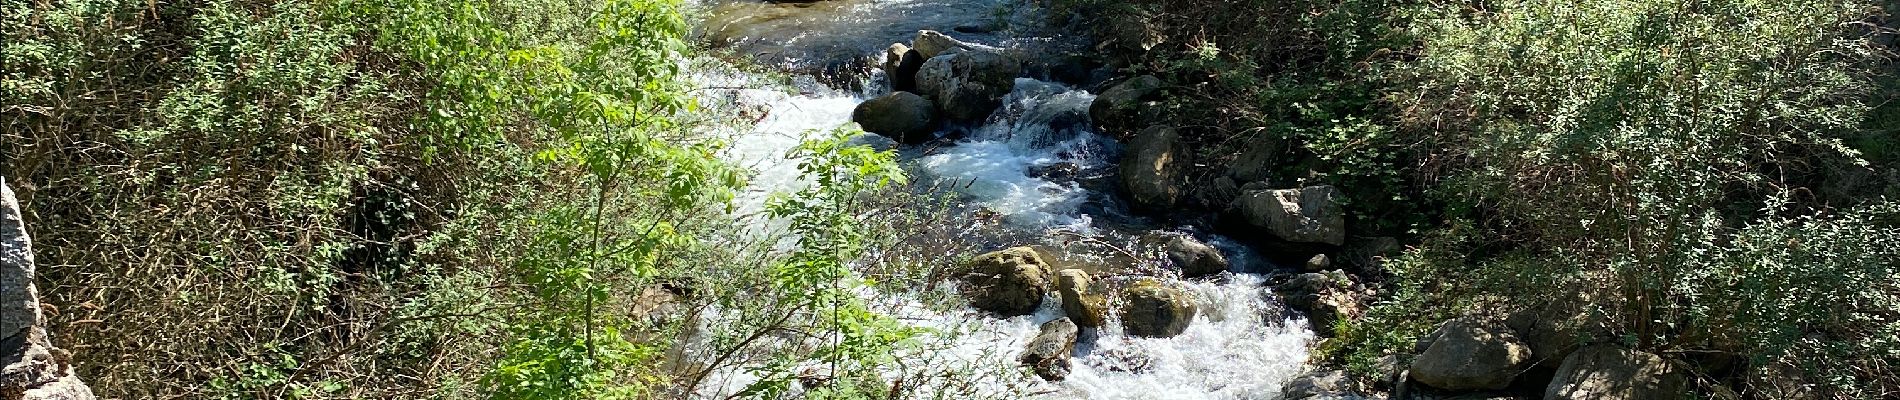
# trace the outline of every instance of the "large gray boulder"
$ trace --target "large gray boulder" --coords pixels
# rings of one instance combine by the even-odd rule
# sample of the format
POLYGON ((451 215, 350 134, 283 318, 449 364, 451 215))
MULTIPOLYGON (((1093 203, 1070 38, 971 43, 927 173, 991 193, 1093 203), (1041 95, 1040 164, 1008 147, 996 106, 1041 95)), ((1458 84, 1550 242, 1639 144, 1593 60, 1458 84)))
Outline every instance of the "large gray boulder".
POLYGON ((969 264, 961 275, 964 295, 970 300, 972 307, 1008 316, 1026 315, 1034 312, 1050 289, 1051 281, 1048 270, 1048 265, 1034 249, 1029 247, 1016 247, 979 255, 969 264))
POLYGON ((1338 246, 1345 242, 1345 217, 1343 209, 1339 204, 1340 194, 1333 186, 1321 185, 1294 189, 1246 191, 1231 208, 1233 213, 1246 224, 1263 230, 1277 238, 1288 242, 1322 244, 1338 246))
POLYGON ((1191 161, 1180 136, 1176 130, 1168 127, 1156 126, 1145 129, 1127 143, 1120 161, 1120 177, 1124 188, 1136 207, 1153 210, 1168 210, 1174 208, 1184 193, 1186 171, 1191 161))
POLYGON ((1064 314, 1078 326, 1097 328, 1105 325, 1107 308, 1105 298, 1099 294, 1092 293, 1093 280, 1088 273, 1080 269, 1065 269, 1058 272, 1056 284, 1064 314))
POLYGON ((1103 132, 1114 134, 1119 136, 1138 128, 1145 112, 1149 112, 1155 106, 1148 101, 1159 91, 1163 83, 1159 78, 1151 75, 1141 75, 1112 86, 1100 93, 1092 102, 1089 109, 1090 117, 1103 132))
POLYGON ((1164 245, 1163 250, 1167 259, 1180 270, 1183 277, 1200 277, 1218 274, 1228 269, 1228 262, 1218 249, 1186 235, 1172 235, 1164 245))
POLYGON ((1425 351, 1416 357, 1409 371, 1410 377, 1418 382, 1435 388, 1458 391, 1497 390, 1507 388, 1517 375, 1529 367, 1532 360, 1532 352, 1509 329, 1494 323, 1455 319, 1442 324, 1435 334, 1436 338, 1425 351))
POLYGON ((1183 290, 1169 286, 1156 279, 1143 279, 1134 282, 1123 290, 1122 297, 1124 303, 1121 316, 1122 326, 1126 334, 1139 337, 1171 337, 1183 333, 1190 325, 1197 313, 1197 309, 1191 296, 1183 290))
POLYGON ((979 120, 987 116, 1001 104, 1001 99, 1013 89, 1015 79, 1023 72, 1020 61, 997 50, 978 49, 974 50, 951 51, 927 59, 919 69, 916 79, 917 91, 934 102, 945 117, 966 121, 979 120))
POLYGON ((901 143, 912 144, 925 142, 932 138, 936 110, 932 102, 914 93, 900 91, 866 101, 857 105, 852 112, 852 119, 865 131, 889 137, 901 143))
POLYGON ((1029 367, 1040 377, 1047 381, 1063 381, 1071 370, 1070 359, 1079 331, 1078 327, 1069 318, 1062 318, 1044 323, 1040 328, 1040 332, 1027 346, 1025 350, 1019 357, 1019 362, 1029 367))
POLYGON ((1545 390, 1544 400, 1559 400, 1686 399, 1687 385, 1683 376, 1672 368, 1670 364, 1657 355, 1606 344, 1600 344, 1581 348, 1565 358, 1554 379, 1545 390))
POLYGON ((14 193, 0 176, 0 397, 9 400, 87 400, 95 398, 90 389, 74 374, 70 353, 54 347, 44 326, 34 282, 35 268, 30 238, 25 230, 22 212, 14 193))

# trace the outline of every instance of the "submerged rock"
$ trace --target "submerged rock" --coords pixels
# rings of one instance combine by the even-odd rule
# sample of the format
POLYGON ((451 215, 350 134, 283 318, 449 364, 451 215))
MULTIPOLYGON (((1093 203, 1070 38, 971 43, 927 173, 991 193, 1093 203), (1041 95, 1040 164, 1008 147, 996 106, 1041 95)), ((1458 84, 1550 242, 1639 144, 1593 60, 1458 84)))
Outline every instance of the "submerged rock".
POLYGON ((1604 344, 1580 348, 1564 360, 1554 379, 1545 390, 1544 400, 1678 399, 1688 398, 1686 380, 1662 358, 1653 354, 1604 344))
POLYGON ((1321 185, 1294 189, 1272 190, 1251 190, 1244 193, 1232 207, 1233 212, 1248 225, 1264 230, 1276 238, 1289 242, 1323 244, 1335 246, 1343 245, 1345 238, 1345 216, 1339 201, 1338 191, 1331 186, 1321 185))
POLYGON ((1048 381, 1063 381, 1072 369, 1070 359, 1079 331, 1078 327, 1069 318, 1062 318, 1044 323, 1040 328, 1040 333, 1030 342, 1025 350, 1019 357, 1019 362, 1029 367, 1040 377, 1048 381))
POLYGON ((1363 314, 1363 297, 1355 289, 1354 284, 1349 276, 1338 270, 1323 273, 1305 273, 1297 275, 1274 288, 1288 306, 1306 312, 1310 323, 1318 334, 1331 336, 1335 322, 1343 320, 1352 320, 1363 314))
POLYGON ((1106 316, 1106 302, 1103 296, 1091 293, 1092 278, 1085 271, 1078 269, 1065 269, 1058 272, 1057 281, 1057 287, 1065 315, 1076 324, 1085 327, 1100 327, 1105 324, 1106 316))
POLYGON ((908 92, 896 92, 860 103, 852 112, 852 120, 860 125, 865 131, 889 137, 901 143, 913 144, 925 142, 932 138, 934 123, 936 116, 935 106, 928 100, 916 94, 908 92))
POLYGON ((1137 128, 1144 119, 1142 114, 1153 107, 1145 101, 1157 93, 1162 85, 1162 81, 1153 75, 1142 75, 1113 86, 1105 90, 1094 99, 1089 108, 1090 117, 1103 132, 1118 135, 1123 135, 1137 128))
POLYGON ((1175 235, 1166 242, 1163 249, 1168 260, 1180 269, 1183 277, 1200 277, 1218 274, 1227 270, 1229 264, 1225 257, 1215 248, 1186 235, 1175 235))
POLYGON ((1121 322, 1125 333, 1132 336, 1147 337, 1171 337, 1184 333, 1195 317, 1197 309, 1191 296, 1183 290, 1168 286, 1156 279, 1143 279, 1133 283, 1123 291, 1122 298, 1124 303, 1121 316, 1121 322))
POLYGON ((1530 366, 1532 352, 1509 329, 1493 323, 1468 321, 1464 319, 1455 319, 1445 323, 1433 334, 1436 338, 1425 351, 1415 358, 1409 372, 1411 378, 1423 384, 1440 389, 1465 391, 1476 390, 1497 390, 1507 388, 1517 375, 1530 366))
POLYGON ((1034 249, 1026 246, 1007 249, 980 255, 966 268, 961 277, 965 284, 964 295, 970 300, 972 307, 1008 316, 1027 315, 1035 311, 1049 290, 1050 282, 1047 264, 1034 249))
POLYGON ((1190 162, 1186 149, 1177 131, 1169 127, 1155 126, 1144 130, 1133 138, 1126 146, 1120 162, 1121 181, 1132 202, 1138 207, 1154 210, 1168 210, 1173 208, 1182 196, 1186 170, 1190 162))
MULTIPOLYGON (((918 92, 933 101, 945 117, 957 120, 978 120, 986 117, 1001 104, 1001 99, 1013 89, 1015 78, 1022 73, 1021 62, 998 51, 980 49, 947 53, 928 58, 919 69, 916 79, 918 92)), ((918 50, 927 56, 928 52, 918 50)))

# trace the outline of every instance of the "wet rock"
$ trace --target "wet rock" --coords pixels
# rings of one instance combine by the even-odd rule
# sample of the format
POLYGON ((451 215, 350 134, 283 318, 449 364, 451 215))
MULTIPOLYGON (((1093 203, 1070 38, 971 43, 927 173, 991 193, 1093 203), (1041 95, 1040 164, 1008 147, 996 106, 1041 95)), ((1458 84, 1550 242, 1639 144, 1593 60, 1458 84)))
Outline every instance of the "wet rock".
POLYGON ((894 93, 869 100, 859 104, 852 112, 852 120, 860 125, 865 131, 889 137, 901 143, 913 144, 925 142, 932 138, 936 110, 931 101, 911 92, 894 92, 894 93))
POLYGON ((1029 247, 1016 247, 977 256, 965 270, 961 277, 965 284, 964 295, 970 299, 972 307, 1008 316, 1026 315, 1034 312, 1049 291, 1050 282, 1047 264, 1035 250, 1029 247))
POLYGON ((1091 118, 1102 131, 1119 136, 1139 128, 1142 121, 1151 120, 1143 117, 1143 112, 1155 107, 1147 101, 1157 94, 1163 83, 1158 77, 1150 75, 1142 75, 1110 87, 1095 98, 1091 104, 1089 111, 1091 118))
POLYGON ((1143 279, 1133 283, 1122 292, 1124 304, 1121 317, 1124 331, 1127 335, 1143 337, 1172 337, 1185 331, 1194 319, 1197 309, 1191 296, 1183 290, 1168 286, 1156 279, 1143 279))
POLYGON ((1359 399, 1363 397, 1355 394, 1354 382, 1342 370, 1323 370, 1307 372, 1296 377, 1282 388, 1282 399, 1289 400, 1338 400, 1359 399))
POLYGON ((1178 132, 1172 128, 1156 126, 1144 130, 1133 138, 1126 146, 1120 162, 1120 168, 1122 184, 1135 206, 1152 210, 1168 210, 1173 208, 1181 198, 1186 170, 1190 163, 1187 152, 1178 132))
POLYGON ((1001 104, 1001 99, 1013 89, 1015 80, 1022 72, 1021 62, 996 50, 973 50, 947 53, 928 58, 919 69, 916 80, 918 92, 934 102, 945 117, 963 121, 979 120, 987 116, 1001 104))
POLYGON ((887 151, 895 149, 900 145, 894 139, 882 135, 871 133, 865 133, 852 136, 844 143, 848 146, 866 146, 878 151, 887 151))
POLYGON ((1073 351, 1079 330, 1076 324, 1066 317, 1044 323, 1040 328, 1040 333, 1032 340, 1019 358, 1022 364, 1029 367, 1040 377, 1047 381, 1063 381, 1071 370, 1070 357, 1073 351))
POLYGON ((1148 354, 1125 348, 1115 348, 1094 353, 1097 357, 1089 357, 1097 360, 1096 364, 1103 370, 1130 373, 1146 373, 1153 370, 1153 357, 1148 354))
POLYGON ((1343 245, 1345 238, 1345 216, 1342 208, 1338 203, 1340 195, 1332 186, 1321 185, 1294 189, 1272 190, 1255 190, 1246 192, 1233 204, 1232 213, 1250 226, 1264 230, 1276 238, 1287 242, 1321 244, 1336 246, 1343 245))
POLYGON ((916 76, 926 58, 921 53, 901 43, 894 43, 886 50, 885 59, 881 66, 894 91, 916 91, 916 76))
POLYGON ((90 388, 74 374, 70 353, 54 347, 46 330, 34 283, 35 265, 30 238, 25 229, 22 211, 12 190, 6 184, 4 178, 0 178, 0 398, 11 400, 89 400, 94 398, 90 388))
POLYGON ((1065 269, 1058 272, 1057 281, 1057 287, 1065 315, 1076 324, 1085 327, 1100 327, 1104 325, 1106 320, 1106 302, 1104 297, 1098 294, 1091 293, 1093 280, 1085 271, 1078 269, 1065 269))
POLYGON ((1275 286, 1274 290, 1289 307, 1305 312, 1314 330, 1322 335, 1330 336, 1336 323, 1340 321, 1356 319, 1364 312, 1362 304, 1365 297, 1358 292, 1350 276, 1338 270, 1319 273, 1305 273, 1296 275, 1284 283, 1275 286))
POLYGON ((1544 398, 1548 400, 1678 399, 1688 398, 1686 380, 1669 363, 1654 354, 1603 344, 1580 348, 1564 360, 1555 378, 1545 390, 1544 398))
POLYGON ((1068 182, 1076 180, 1082 169, 1077 163, 1064 161, 1045 165, 1039 165, 1031 166, 1025 171, 1026 175, 1053 182, 1068 182))
POLYGON ((1163 248, 1166 258, 1181 271, 1183 277, 1199 277, 1218 274, 1228 270, 1228 262, 1218 249, 1197 240, 1190 236, 1184 235, 1173 235, 1166 243, 1163 248))
POLYGON ((1454 319, 1440 326, 1430 346, 1415 358, 1408 372, 1411 378, 1425 385, 1441 389, 1462 391, 1499 390, 1508 387, 1517 375, 1529 367, 1532 360, 1531 350, 1508 329, 1495 323, 1462 319, 1454 319))

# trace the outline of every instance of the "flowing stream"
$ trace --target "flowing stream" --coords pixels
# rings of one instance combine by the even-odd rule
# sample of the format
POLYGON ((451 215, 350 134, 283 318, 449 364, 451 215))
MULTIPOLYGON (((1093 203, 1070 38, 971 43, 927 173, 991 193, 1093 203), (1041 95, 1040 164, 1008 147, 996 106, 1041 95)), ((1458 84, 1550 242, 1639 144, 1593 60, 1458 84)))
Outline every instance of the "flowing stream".
MULTIPOLYGON (((918 29, 940 30, 967 41, 1024 51, 1075 44, 1079 40, 1046 27, 1034 6, 1009 0, 829 0, 805 5, 733 1, 698 4, 706 13, 700 35, 792 77, 796 91, 754 87, 772 79, 755 73, 698 71, 694 78, 704 87, 728 88, 720 107, 746 107, 734 114, 757 118, 752 130, 738 133, 727 157, 754 170, 753 188, 740 197, 740 215, 758 215, 766 193, 803 186, 794 164, 783 156, 811 131, 825 131, 848 123, 855 105, 886 90, 877 73, 851 75, 854 63, 878 57, 891 42, 908 42, 918 29)), ((901 159, 919 187, 949 188, 962 207, 996 216, 1000 228, 1022 233, 1019 244, 1069 249, 1077 236, 1134 247, 1143 233, 1158 228, 1193 231, 1193 227, 1162 227, 1127 212, 1112 189, 1119 144, 1093 131, 1086 112, 1095 95, 1074 86, 1020 77, 1002 106, 981 124, 947 128, 956 141, 900 148, 901 159)), ((988 391, 1004 398, 1097 399, 1276 399, 1285 383, 1303 370, 1314 335, 1300 317, 1287 313, 1264 283, 1269 266, 1245 247, 1216 235, 1196 234, 1229 257, 1231 276, 1177 282, 1194 296, 1200 311, 1186 333, 1165 339, 1124 336, 1112 312, 1104 329, 1085 329, 1073 355, 1074 369, 1065 381, 1049 383, 1024 373, 997 373, 984 379, 988 391)), ((906 323, 950 333, 928 337, 911 364, 991 371, 1013 371, 1017 356, 1043 323, 1063 316, 1055 298, 1046 298, 1038 313, 1007 319, 969 309, 935 311, 914 294, 865 292, 867 299, 906 323)), ((1063 253, 1059 257, 1109 265, 1135 261, 1111 250, 1063 253)), ((745 386, 751 378, 733 370, 712 380, 715 398, 745 386)), ((770 226, 772 222, 756 219, 755 226, 770 226)))

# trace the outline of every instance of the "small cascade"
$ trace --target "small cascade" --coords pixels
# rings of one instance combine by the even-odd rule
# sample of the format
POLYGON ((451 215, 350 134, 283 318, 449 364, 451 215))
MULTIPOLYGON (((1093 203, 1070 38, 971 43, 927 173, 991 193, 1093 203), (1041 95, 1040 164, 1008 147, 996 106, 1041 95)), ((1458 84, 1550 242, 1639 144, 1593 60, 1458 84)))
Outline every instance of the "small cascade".
MULTIPOLYGON (((999 108, 979 125, 950 125, 943 134, 956 140, 901 148, 902 162, 914 176, 913 185, 950 191, 966 210, 978 210, 1001 217, 1004 225, 986 228, 976 221, 964 229, 1009 229, 1032 245, 1066 249, 1058 258, 1098 264, 1092 271, 1131 271, 1140 257, 1127 249, 1110 250, 1068 246, 1078 236, 1126 247, 1140 247, 1135 239, 1149 233, 1152 223, 1129 215, 1116 195, 1115 171, 1121 148, 1115 140, 1095 132, 1087 114, 1095 95, 1067 85, 1020 77, 999 108)), ((1314 335, 1302 320, 1286 312, 1260 275, 1271 267, 1246 248, 1219 236, 1199 235, 1231 261, 1230 273, 1193 281, 1161 276, 1190 295, 1199 312, 1184 333, 1166 339, 1125 336, 1112 312, 1106 327, 1084 329, 1073 356, 1073 368, 1065 381, 1046 382, 1026 372, 982 377, 984 387, 961 389, 1009 398, 1082 399, 1273 399, 1304 367, 1314 335)), ((829 130, 850 123, 853 108, 882 89, 854 92, 830 88, 812 78, 798 78, 795 90, 763 89, 767 78, 732 71, 694 75, 704 87, 761 87, 734 90, 702 106, 757 119, 749 131, 725 132, 734 144, 724 156, 755 171, 753 186, 740 196, 738 215, 764 228, 775 225, 759 215, 767 194, 804 186, 786 152, 815 131, 829 130)), ((877 309, 911 325, 936 331, 904 356, 906 371, 891 371, 891 378, 931 375, 933 369, 975 371, 1016 371, 1017 356, 1038 333, 1041 323, 1063 317, 1057 298, 1045 298, 1037 313, 1007 318, 968 308, 945 310, 924 300, 929 293, 885 293, 866 291, 861 294, 877 309)), ((721 397, 751 381, 742 370, 720 371, 705 395, 721 397)), ((862 58, 882 52, 882 45, 907 38, 857 40, 862 58)), ((852 15, 871 13, 883 3, 852 3, 852 15)), ((879 26, 879 31, 901 31, 905 27, 879 26)), ((800 32, 795 37, 811 41, 812 32, 800 32)), ((910 2, 890 2, 889 7, 906 7, 910 2)), ((930 393, 911 393, 913 397, 930 398, 930 393)))

